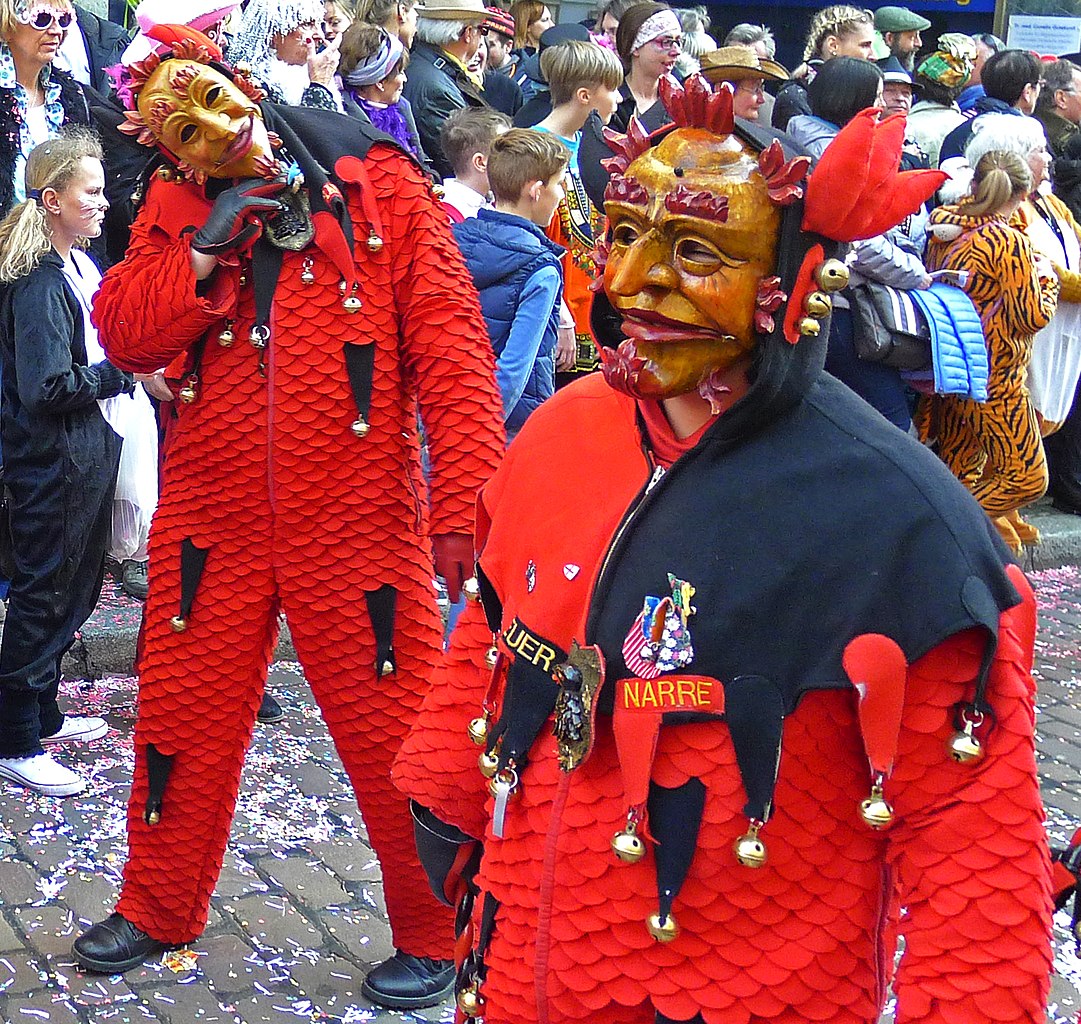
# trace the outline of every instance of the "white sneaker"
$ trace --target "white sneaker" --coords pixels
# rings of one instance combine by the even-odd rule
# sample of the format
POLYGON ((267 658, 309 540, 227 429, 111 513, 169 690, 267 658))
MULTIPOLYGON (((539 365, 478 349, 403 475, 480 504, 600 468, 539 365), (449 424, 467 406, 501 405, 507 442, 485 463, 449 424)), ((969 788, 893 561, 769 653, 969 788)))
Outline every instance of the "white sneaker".
POLYGON ((24 758, 0 758, 0 776, 48 796, 64 797, 81 793, 86 787, 86 780, 53 759, 48 752, 24 758))
POLYGON ((66 716, 63 725, 57 733, 39 738, 41 743, 45 747, 56 744, 86 742, 100 738, 106 735, 109 727, 105 720, 99 717, 66 716))

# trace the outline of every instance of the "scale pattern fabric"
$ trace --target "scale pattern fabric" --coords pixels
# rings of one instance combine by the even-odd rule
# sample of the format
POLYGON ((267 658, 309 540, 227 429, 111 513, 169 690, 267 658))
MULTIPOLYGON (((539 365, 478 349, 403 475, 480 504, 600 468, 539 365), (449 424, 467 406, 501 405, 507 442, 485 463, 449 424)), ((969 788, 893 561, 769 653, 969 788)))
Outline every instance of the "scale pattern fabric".
POLYGON ((107 274, 94 312, 107 350, 117 364, 145 370, 171 363, 190 371, 192 343, 209 331, 193 404, 180 404, 166 459, 162 497, 151 538, 151 591, 146 610, 133 794, 129 812, 130 855, 118 910, 147 933, 166 942, 190 941, 201 933, 226 846, 243 762, 266 677, 280 607, 287 614, 298 655, 355 789, 373 846, 380 858, 395 946, 409 953, 446 958, 452 941, 449 913, 431 897, 414 853, 407 804, 390 783, 389 765, 418 708, 440 649, 441 627, 434 600, 429 533, 471 533, 476 491, 495 467, 503 449, 500 401, 475 293, 429 186, 398 152, 378 144, 365 161, 382 219, 384 247, 373 255, 364 244, 368 231, 355 180, 342 178, 358 242, 355 261, 363 310, 344 311, 336 266, 318 247, 285 255, 275 297, 265 368, 248 340, 254 309, 248 262, 218 268, 208 294, 197 296, 184 230, 204 221, 210 205, 195 185, 154 179, 125 261, 107 274), (357 414, 346 371, 342 344, 376 346, 369 436, 360 440, 349 429, 357 414), (393 643, 397 671, 379 678, 365 595, 387 584, 398 591, 393 643), (168 621, 180 611, 180 549, 185 538, 209 552, 185 632, 175 634, 168 621), (147 743, 174 758, 159 825, 144 825, 147 743), (433 454, 429 517, 417 436, 418 398, 433 454), (237 338, 230 348, 217 343, 228 319, 237 338), (316 282, 303 283, 306 260, 316 282))
MULTIPOLYGON (((998 716, 981 763, 959 765, 947 757, 955 704, 971 698, 985 634, 977 629, 956 634, 909 666, 896 769, 884 790, 898 817, 889 832, 870 831, 857 812, 872 782, 859 734, 854 690, 813 691, 786 720, 774 815, 761 833, 770 859, 760 870, 741 867, 732 846, 747 827, 742 786, 728 729, 721 721, 662 728, 651 779, 668 788, 701 778, 707 794, 697 851, 673 909, 681 933, 670 945, 653 942, 644 921, 658 906, 653 856, 634 866, 617 863, 609 841, 623 825, 626 806, 609 716, 598 715, 598 739, 589 760, 567 775, 560 771, 550 727, 542 730, 507 809, 504 838, 492 834, 493 802, 476 767, 479 749, 466 739, 467 721, 479 713, 491 679, 483 655, 492 638, 478 607, 466 609, 445 662, 395 765, 395 779, 408 795, 486 843, 478 884, 500 901, 482 989, 486 1024, 653 1022, 655 1011, 674 1021, 734 1024, 877 1021, 890 977, 898 929, 906 937, 906 954, 894 981, 898 1024, 1043 1021, 1050 965, 1050 868, 1035 770, 1032 653, 1035 619, 1034 596, 1018 569, 1010 572, 1024 601, 1001 616, 1001 636, 986 698, 998 716)), ((534 531, 513 481, 524 433, 485 493, 478 517, 482 568, 536 562, 536 579, 564 560, 563 516, 600 529, 573 582, 588 592, 626 502, 639 486, 633 455, 612 443, 603 483, 610 497, 564 495, 550 537, 534 531), (516 508, 514 536, 528 535, 517 552, 491 551, 500 515, 516 508)), ((528 628, 564 650, 584 631, 555 600, 550 617, 536 605, 528 628)), ((614 438, 619 408, 594 398, 588 405, 593 429, 614 438)), ((526 586, 496 573, 492 585, 502 597, 526 586)), ((497 672, 495 710, 497 716, 506 658, 497 672)), ((573 428, 564 405, 560 428, 573 428)))

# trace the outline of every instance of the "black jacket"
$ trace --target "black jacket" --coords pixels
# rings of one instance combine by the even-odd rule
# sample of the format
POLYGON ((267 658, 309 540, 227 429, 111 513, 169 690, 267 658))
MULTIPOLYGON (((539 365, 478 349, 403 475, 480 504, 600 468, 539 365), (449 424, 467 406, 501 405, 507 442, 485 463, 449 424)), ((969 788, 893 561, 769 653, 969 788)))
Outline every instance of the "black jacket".
POLYGON ((99 17, 78 4, 75 4, 78 25, 86 48, 91 75, 91 85, 100 92, 108 92, 110 81, 103 69, 119 63, 121 57, 129 42, 129 37, 122 27, 99 17))
POLYGON ((413 47, 404 94, 412 106, 422 146, 441 178, 453 176, 454 171, 444 155, 440 141, 440 129, 447 118, 457 110, 470 106, 485 107, 489 105, 481 93, 461 68, 447 58, 435 47, 418 40, 413 47))
POLYGON ((14 564, 11 605, 0 652, 0 684, 40 691, 55 683, 60 659, 75 631, 93 610, 100 590, 121 441, 103 416, 97 401, 132 391, 132 378, 106 361, 88 367, 82 307, 65 280, 60 256, 50 250, 35 270, 0 290, 0 430, 14 564))
POLYGON ((939 160, 940 165, 948 159, 962 157, 972 134, 974 121, 983 113, 1001 113, 1020 116, 1024 116, 1021 111, 1003 101, 992 97, 984 96, 977 100, 971 117, 946 135, 941 146, 939 160))
POLYGON ((522 107, 524 102, 521 88, 512 78, 502 72, 489 70, 484 73, 484 99, 490 106, 512 118, 516 115, 522 107))

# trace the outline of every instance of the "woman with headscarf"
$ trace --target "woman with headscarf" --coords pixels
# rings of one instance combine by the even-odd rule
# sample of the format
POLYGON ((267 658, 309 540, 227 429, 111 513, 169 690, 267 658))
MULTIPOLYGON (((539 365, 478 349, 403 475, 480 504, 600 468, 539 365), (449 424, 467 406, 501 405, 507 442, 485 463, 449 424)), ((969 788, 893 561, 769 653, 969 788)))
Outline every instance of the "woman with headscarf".
POLYGON ((338 39, 325 46, 321 28, 325 10, 322 0, 251 0, 245 9, 240 29, 228 47, 228 59, 232 65, 246 64, 250 69, 251 76, 265 90, 272 101, 295 106, 307 106, 335 110, 341 110, 341 100, 334 78, 339 60, 338 39))
MULTIPOLYGON (((663 106, 659 105, 659 84, 662 78, 670 76, 682 51, 683 31, 679 19, 673 10, 663 3, 646 2, 633 6, 622 16, 617 31, 617 51, 627 74, 621 91, 623 99, 609 123, 612 129, 625 133, 632 116, 644 117, 652 109, 663 113, 663 106)), ((668 120, 667 114, 662 114, 663 122, 668 120)))
POLYGON ((927 157, 931 167, 938 166, 943 139, 966 120, 956 101, 970 77, 976 56, 975 44, 970 36, 960 33, 944 33, 939 39, 935 50, 919 63, 914 78, 914 85, 920 98, 912 107, 907 120, 907 132, 927 157))
POLYGON ((403 148, 423 164, 427 164, 409 102, 402 95, 409 56, 399 37, 382 28, 362 22, 354 22, 342 35, 340 72, 343 84, 343 108, 346 114, 365 117, 377 128, 392 136, 403 148))

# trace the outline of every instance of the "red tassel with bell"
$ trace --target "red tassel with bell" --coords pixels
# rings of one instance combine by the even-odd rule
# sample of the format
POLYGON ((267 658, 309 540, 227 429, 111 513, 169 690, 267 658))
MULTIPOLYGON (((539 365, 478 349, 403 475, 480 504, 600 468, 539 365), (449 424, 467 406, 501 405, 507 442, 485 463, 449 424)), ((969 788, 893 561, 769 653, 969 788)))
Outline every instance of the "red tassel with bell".
POLYGON ((897 750, 904 699, 908 665, 902 649, 892 639, 880 634, 861 634, 848 643, 842 658, 843 666, 858 695, 858 717, 860 730, 873 781, 870 795, 861 802, 859 808, 860 817, 867 826, 875 830, 887 829, 893 823, 894 811, 884 794, 884 786, 892 771, 897 750))

